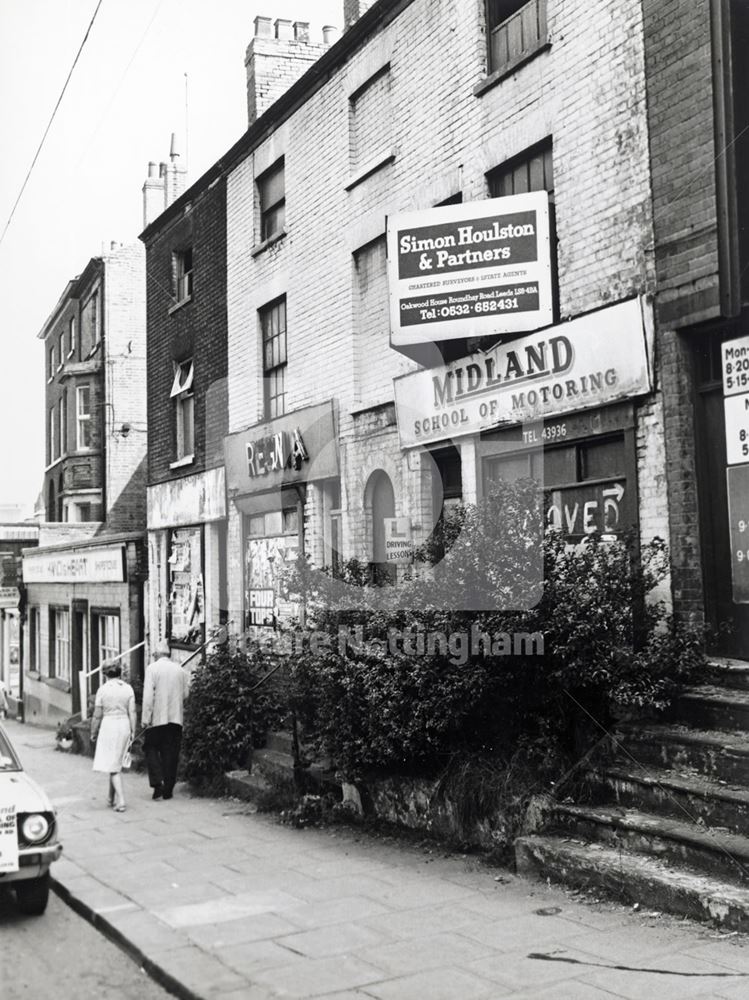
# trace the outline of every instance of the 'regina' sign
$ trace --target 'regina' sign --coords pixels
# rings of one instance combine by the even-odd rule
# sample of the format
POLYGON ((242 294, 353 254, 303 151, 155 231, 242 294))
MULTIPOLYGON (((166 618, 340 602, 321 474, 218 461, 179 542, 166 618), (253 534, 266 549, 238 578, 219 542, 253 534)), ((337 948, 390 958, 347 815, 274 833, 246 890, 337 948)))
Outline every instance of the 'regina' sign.
POLYGON ((535 192, 402 214, 389 218, 387 230, 391 334, 391 344, 396 347, 465 337, 534 330, 552 323, 552 305, 548 197, 547 192, 535 192))
POLYGON ((475 433, 495 427, 522 423, 611 403, 647 392, 651 389, 652 324, 650 308, 642 299, 633 299, 505 343, 445 365, 410 373, 394 380, 396 410, 401 446, 407 448, 475 433))

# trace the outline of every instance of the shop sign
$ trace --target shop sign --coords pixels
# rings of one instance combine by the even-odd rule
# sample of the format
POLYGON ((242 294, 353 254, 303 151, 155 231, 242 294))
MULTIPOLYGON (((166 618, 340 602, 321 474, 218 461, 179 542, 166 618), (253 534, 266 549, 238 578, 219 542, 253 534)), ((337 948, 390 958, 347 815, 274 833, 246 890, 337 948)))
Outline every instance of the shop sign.
POLYGON ((649 392, 652 387, 651 355, 652 331, 650 308, 641 299, 633 299, 494 347, 449 364, 404 375, 394 380, 396 410, 401 446, 405 448, 461 437, 496 427, 538 421, 556 415, 597 407, 649 392))
POLYGON ((147 525, 149 530, 171 527, 193 525, 222 519, 226 516, 225 483, 225 474, 223 466, 198 474, 184 477, 148 487, 147 494, 147 525))
POLYGON ((552 307, 548 196, 547 192, 534 192, 401 214, 390 218, 387 227, 389 292, 390 296, 391 344, 401 346, 473 336, 534 330, 552 323, 552 307))
POLYGON ((250 626, 272 627, 275 622, 275 592, 272 588, 264 589, 249 588, 248 593, 248 622, 250 626))
POLYGON ((726 434, 726 452, 728 465, 740 464, 749 462, 749 392, 738 395, 729 396, 724 399, 725 428, 726 434))
POLYGON ((14 804, 0 806, 0 874, 17 871, 19 866, 16 808, 14 804))
POLYGON ((561 531, 568 539, 592 534, 615 536, 624 528, 631 527, 632 521, 625 512, 625 502, 626 487, 625 480, 600 484, 582 484, 572 487, 548 491, 547 520, 549 525, 561 531))
POLYGON ((413 561, 414 549, 411 521, 409 517, 384 518, 385 560, 389 563, 409 563, 413 561))
POLYGON ((302 409, 226 437, 224 443, 227 494, 233 496, 263 492, 276 487, 338 476, 338 455, 332 402, 328 402, 302 409))
POLYGON ((23 578, 25 583, 90 583, 125 582, 125 570, 124 549, 122 544, 94 548, 52 553, 39 552, 27 553, 23 559, 23 578))
POLYGON ((0 587, 0 608, 14 608, 18 607, 20 596, 19 588, 13 587, 0 587))
POLYGON ((733 594, 733 602, 737 604, 749 604, 749 464, 727 468, 727 483, 733 594))

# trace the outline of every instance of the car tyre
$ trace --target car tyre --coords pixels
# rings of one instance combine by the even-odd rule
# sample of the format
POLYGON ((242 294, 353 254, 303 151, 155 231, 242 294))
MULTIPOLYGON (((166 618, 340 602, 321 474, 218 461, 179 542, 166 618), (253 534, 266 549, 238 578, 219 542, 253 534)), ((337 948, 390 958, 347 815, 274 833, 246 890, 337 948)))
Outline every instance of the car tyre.
POLYGON ((38 878, 25 880, 16 883, 15 889, 18 907, 22 913, 33 916, 43 914, 47 906, 49 894, 49 873, 38 878))

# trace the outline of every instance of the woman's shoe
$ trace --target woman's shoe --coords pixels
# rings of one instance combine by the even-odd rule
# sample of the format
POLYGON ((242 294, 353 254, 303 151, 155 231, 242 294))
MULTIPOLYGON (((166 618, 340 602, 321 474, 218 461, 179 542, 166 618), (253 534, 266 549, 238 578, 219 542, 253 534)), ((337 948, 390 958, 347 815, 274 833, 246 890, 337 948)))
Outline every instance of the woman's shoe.
POLYGON ((115 806, 114 807, 114 811, 120 813, 121 813, 127 810, 125 804, 120 804, 115 806))

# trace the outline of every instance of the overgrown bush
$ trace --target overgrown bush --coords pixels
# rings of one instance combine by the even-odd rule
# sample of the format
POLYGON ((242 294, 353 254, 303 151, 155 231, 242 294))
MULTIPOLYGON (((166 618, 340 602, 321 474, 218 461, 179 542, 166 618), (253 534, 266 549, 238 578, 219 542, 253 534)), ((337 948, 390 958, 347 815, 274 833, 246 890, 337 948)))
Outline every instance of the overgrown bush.
POLYGON ((702 664, 703 636, 669 619, 662 604, 646 599, 669 570, 665 544, 656 540, 638 553, 630 541, 602 541, 594 535, 573 548, 556 532, 541 532, 541 496, 535 483, 527 480, 514 484, 499 483, 481 505, 460 509, 452 520, 447 519, 432 553, 447 553, 439 564, 398 586, 373 589, 362 584, 366 575, 354 564, 347 568, 348 589, 301 565, 291 587, 306 600, 308 628, 318 635, 318 644, 296 649, 289 660, 294 708, 320 752, 331 756, 350 781, 373 769, 439 772, 456 754, 495 753, 506 759, 518 744, 543 747, 551 740, 561 761, 580 751, 582 745, 599 738, 622 708, 650 713, 665 708, 676 686, 702 664), (458 596, 491 594, 493 611, 462 611, 458 596), (467 651, 472 637, 499 637, 467 651), (448 645, 428 642, 428 636, 443 635, 448 645), (525 649, 506 637, 527 636, 525 649))
POLYGON ((268 730, 283 725, 288 711, 289 698, 284 670, 270 674, 275 665, 262 650, 255 650, 250 654, 237 651, 225 644, 217 648, 193 673, 186 705, 183 739, 183 772, 186 779, 198 786, 210 786, 220 781, 226 771, 247 766, 253 746, 262 745, 268 730))

